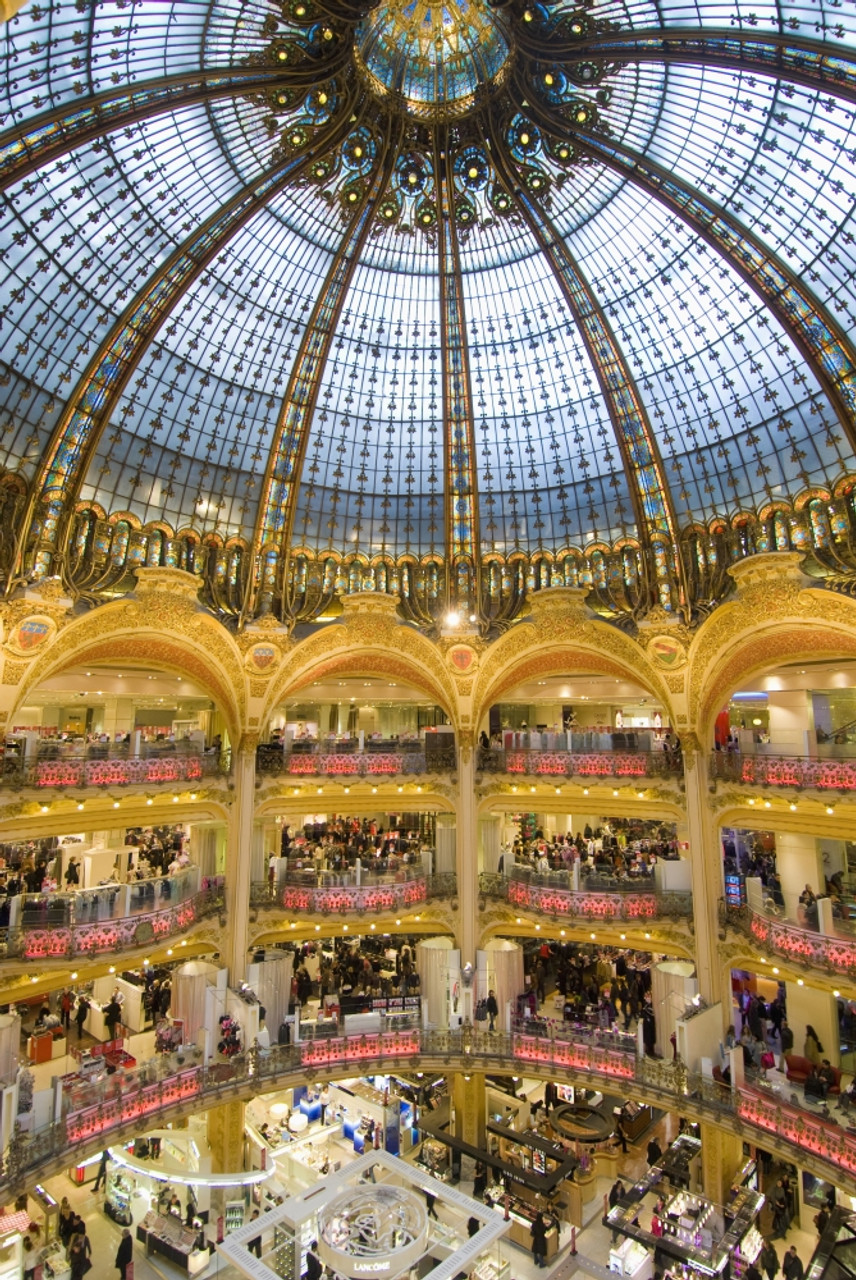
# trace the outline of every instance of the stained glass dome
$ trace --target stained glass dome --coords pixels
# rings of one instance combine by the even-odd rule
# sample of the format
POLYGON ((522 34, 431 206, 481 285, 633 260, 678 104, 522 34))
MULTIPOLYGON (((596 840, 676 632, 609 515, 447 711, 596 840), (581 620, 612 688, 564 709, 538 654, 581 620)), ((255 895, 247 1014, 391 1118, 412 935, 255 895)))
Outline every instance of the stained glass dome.
POLYGON ((203 599, 225 617, 315 618, 359 586, 398 593, 406 616, 426 628, 452 603, 490 629, 509 625, 531 592, 557 583, 584 587, 602 614, 629 623, 657 606, 692 622, 723 597, 730 562, 759 550, 801 550, 808 570, 834 585, 856 568, 856 229, 856 20, 838 0, 596 0, 588 5, 385 0, 372 10, 358 0, 49 0, 24 6, 5 28, 0 174, 4 193, 0 569, 8 592, 49 573, 90 602, 130 589, 137 565, 172 563, 198 574, 203 599))
POLYGON ((498 20, 484 0, 448 0, 440 5, 413 0, 406 4, 393 0, 373 8, 356 31, 354 51, 370 86, 381 97, 398 97, 412 116, 425 119, 450 118, 464 114, 476 105, 480 90, 496 83, 509 64, 509 43, 498 20))

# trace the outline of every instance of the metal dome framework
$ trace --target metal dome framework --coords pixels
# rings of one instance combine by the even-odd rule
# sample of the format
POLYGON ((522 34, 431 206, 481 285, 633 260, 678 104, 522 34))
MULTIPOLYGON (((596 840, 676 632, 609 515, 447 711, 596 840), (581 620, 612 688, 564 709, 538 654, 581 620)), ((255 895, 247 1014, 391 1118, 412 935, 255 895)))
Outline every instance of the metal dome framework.
POLYGON ((0 178, 5 199, 0 568, 8 596, 30 581, 58 574, 72 595, 94 603, 131 588, 137 566, 170 564, 193 571, 211 608, 240 625, 265 614, 289 624, 328 613, 337 598, 367 585, 399 595, 404 616, 430 630, 451 607, 474 618, 484 633, 508 626, 531 591, 557 584, 588 587, 593 608, 627 625, 656 608, 692 624, 728 591, 727 566, 756 551, 803 551, 809 572, 847 591, 856 577, 856 281, 856 29, 837 0, 774 0, 762 5, 613 0, 588 5, 385 0, 377 9, 340 0, 81 0, 28 7, 6 26, 0 178))

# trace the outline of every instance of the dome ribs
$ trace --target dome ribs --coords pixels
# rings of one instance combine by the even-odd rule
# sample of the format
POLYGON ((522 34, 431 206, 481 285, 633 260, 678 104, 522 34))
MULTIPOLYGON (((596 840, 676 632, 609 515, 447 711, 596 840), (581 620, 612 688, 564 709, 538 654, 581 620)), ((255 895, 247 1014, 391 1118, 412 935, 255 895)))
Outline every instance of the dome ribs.
POLYGON ((284 606, 291 535, 295 518, 300 479, 309 436, 309 429, 335 330, 361 252, 372 229, 376 208, 382 200, 391 179, 404 127, 399 121, 393 139, 391 124, 381 152, 381 161, 370 178, 335 255, 308 322, 289 376, 266 468, 251 551, 241 622, 284 606))
MULTIPOLYGON (((5 590, 10 593, 23 573, 41 577, 58 570, 67 550, 69 517, 94 450, 127 383, 160 326, 196 278, 213 262, 230 238, 278 192, 290 184, 312 163, 317 149, 313 146, 301 155, 272 166, 220 208, 185 240, 145 284, 115 323, 86 368, 55 427, 41 463, 27 511, 20 530, 14 566, 5 590)), ((318 139, 319 150, 336 144, 350 127, 351 99, 347 100, 333 124, 318 139)))
POLYGON ((481 600, 479 523, 475 468, 474 420, 465 309, 461 279, 461 267, 455 213, 455 189, 452 159, 452 143, 447 131, 443 135, 442 154, 436 141, 434 167, 442 195, 438 200, 438 253, 441 312, 441 351, 444 391, 446 462, 446 543, 450 559, 446 582, 446 604, 468 616, 478 608, 481 600))
POLYGON ((500 155, 493 154, 497 172, 550 264, 584 341, 604 397, 627 475, 642 545, 653 553, 646 561, 652 565, 648 599, 640 601, 643 610, 658 604, 668 612, 678 613, 689 607, 677 522, 657 445, 645 410, 609 324, 562 237, 536 201, 516 181, 500 155))
POLYGON ((625 175, 674 211, 713 247, 762 298, 808 361, 834 409, 851 447, 856 451, 856 353, 845 333, 796 274, 730 213, 701 194, 695 187, 625 146, 582 131, 573 130, 576 143, 583 152, 625 175))

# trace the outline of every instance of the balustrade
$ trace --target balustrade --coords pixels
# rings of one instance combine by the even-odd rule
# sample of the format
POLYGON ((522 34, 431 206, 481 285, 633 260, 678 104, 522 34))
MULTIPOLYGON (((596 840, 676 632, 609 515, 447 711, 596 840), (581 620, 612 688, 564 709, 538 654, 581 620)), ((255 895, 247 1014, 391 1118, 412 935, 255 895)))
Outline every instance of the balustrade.
POLYGON ((303 751, 282 752, 278 750, 257 755, 256 767, 259 774, 276 774, 285 773, 291 776, 372 777, 449 773, 454 772, 457 766, 457 753, 454 747, 445 747, 427 751, 420 742, 392 749, 376 750, 369 748, 362 751, 328 750, 318 743, 303 751))
POLYGON ((290 883, 275 885, 272 889, 266 884, 255 882, 251 888, 251 905, 257 908, 277 908, 292 913, 316 912, 324 915, 333 914, 348 916, 369 912, 394 911, 414 908, 425 902, 428 896, 427 877, 423 874, 399 878, 365 873, 360 875, 360 883, 355 883, 353 877, 345 875, 330 877, 341 883, 327 884, 311 884, 290 883))
POLYGON ((825 934, 803 928, 789 921, 755 911, 747 906, 736 907, 720 901, 720 914, 722 922, 737 929, 767 952, 799 966, 811 965, 856 980, 856 937, 851 931, 853 922, 847 922, 842 936, 825 934))
POLYGON ((713 752, 711 759, 711 777, 732 783, 741 783, 752 786, 771 786, 800 790, 808 788, 824 791, 856 792, 856 759, 822 759, 798 756, 758 755, 735 752, 713 752))
POLYGON ((680 753, 661 751, 657 752, 622 750, 606 750, 594 752, 574 752, 554 750, 479 748, 476 768, 481 772, 529 776, 635 779, 667 776, 680 777, 683 773, 683 765, 680 753))
POLYGON ((526 868, 513 868, 508 877, 493 873, 482 873, 480 877, 480 892, 489 897, 503 898, 516 907, 565 919, 606 922, 613 920, 626 922, 668 919, 689 919, 692 915, 692 896, 691 892, 671 891, 661 892, 634 881, 616 881, 610 889, 572 889, 570 872, 535 873, 526 868))
POLYGON ((0 773, 0 785, 17 789, 31 787, 36 789, 102 787, 188 783, 201 783, 206 779, 229 773, 228 757, 179 753, 172 754, 160 754, 145 756, 100 756, 60 755, 54 758, 40 758, 25 760, 7 756, 3 758, 0 773))
POLYGON ((190 1101, 196 1111, 227 1099, 271 1090, 299 1074, 303 1076, 407 1061, 412 1069, 421 1062, 502 1074, 574 1072, 607 1090, 619 1086, 623 1094, 635 1084, 639 1095, 688 1115, 737 1127, 752 1141, 770 1145, 771 1137, 796 1163, 814 1169, 832 1181, 856 1187, 856 1137, 837 1125, 749 1084, 734 1091, 710 1079, 688 1072, 680 1060, 674 1063, 636 1057, 623 1039, 594 1031, 584 1037, 574 1029, 559 1029, 552 1035, 492 1033, 468 1026, 456 1031, 423 1030, 411 1027, 369 1035, 316 1039, 263 1050, 255 1049, 224 1062, 206 1064, 170 1054, 130 1070, 120 1070, 95 1083, 71 1083, 61 1091, 61 1119, 43 1131, 16 1133, 0 1170, 0 1190, 5 1200, 20 1183, 70 1161, 72 1149, 101 1142, 130 1126, 161 1123, 170 1113, 190 1101))
POLYGON ((224 905, 224 888, 222 882, 205 884, 201 890, 162 909, 87 922, 70 918, 64 921, 51 917, 47 910, 42 925, 32 920, 0 930, 0 954, 7 958, 19 957, 30 960, 43 960, 85 956, 124 951, 137 947, 151 945, 185 933, 196 921, 221 911, 224 905))

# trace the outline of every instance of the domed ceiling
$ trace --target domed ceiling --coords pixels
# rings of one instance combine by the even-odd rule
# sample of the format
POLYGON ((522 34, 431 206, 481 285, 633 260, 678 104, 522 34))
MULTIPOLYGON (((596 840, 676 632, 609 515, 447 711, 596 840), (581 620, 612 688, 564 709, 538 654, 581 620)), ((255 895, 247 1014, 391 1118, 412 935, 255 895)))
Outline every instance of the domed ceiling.
POLYGON ((728 563, 755 551, 800 550, 810 571, 838 584, 856 572, 856 238, 856 15, 842 0, 611 0, 590 4, 473 0, 244 0, 50 0, 25 6, 5 29, 0 178, 4 190, 0 566, 7 589, 54 574, 77 596, 94 601, 130 588, 138 565, 172 564, 197 573, 207 603, 229 617, 315 618, 355 588, 400 592, 405 616, 428 628, 449 607, 471 615, 484 631, 508 624, 529 592, 554 584, 585 586, 602 614, 629 620, 658 606, 691 622, 723 596, 728 563))

